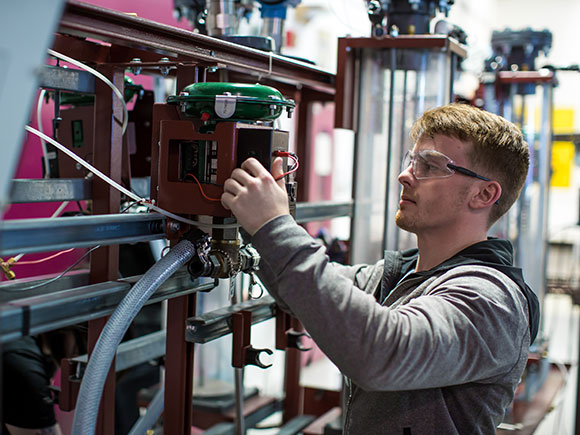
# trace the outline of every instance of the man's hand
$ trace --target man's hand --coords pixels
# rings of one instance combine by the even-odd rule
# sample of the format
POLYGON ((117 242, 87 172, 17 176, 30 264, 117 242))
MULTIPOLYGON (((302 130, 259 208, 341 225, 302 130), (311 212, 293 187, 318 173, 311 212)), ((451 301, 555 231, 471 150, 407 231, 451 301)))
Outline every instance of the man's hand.
POLYGON ((224 184, 224 192, 221 197, 221 203, 227 209, 232 211, 238 221, 249 234, 253 235, 265 224, 276 217, 289 213, 288 198, 286 191, 284 177, 278 181, 274 180, 283 174, 283 163, 282 158, 278 157, 273 162, 271 175, 255 158, 250 158, 243 162, 240 168, 235 169, 224 184))

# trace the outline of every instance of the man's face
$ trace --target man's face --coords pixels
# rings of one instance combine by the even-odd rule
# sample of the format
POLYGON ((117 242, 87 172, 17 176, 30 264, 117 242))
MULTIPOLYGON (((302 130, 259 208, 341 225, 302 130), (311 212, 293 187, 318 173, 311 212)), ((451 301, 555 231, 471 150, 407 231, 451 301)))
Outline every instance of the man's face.
MULTIPOLYGON (((410 165, 399 176, 399 182, 403 185, 399 207, 395 219, 396 224, 401 228, 419 236, 439 231, 447 232, 460 222, 460 220, 469 209, 468 204, 469 193, 474 182, 474 178, 463 176, 458 173, 445 177, 417 179, 410 165)), ((425 150, 432 150, 445 155, 453 161, 455 165, 470 168, 470 163, 467 157, 471 144, 463 142, 458 139, 436 134, 433 138, 423 137, 419 139, 412 151, 415 155, 425 150)))

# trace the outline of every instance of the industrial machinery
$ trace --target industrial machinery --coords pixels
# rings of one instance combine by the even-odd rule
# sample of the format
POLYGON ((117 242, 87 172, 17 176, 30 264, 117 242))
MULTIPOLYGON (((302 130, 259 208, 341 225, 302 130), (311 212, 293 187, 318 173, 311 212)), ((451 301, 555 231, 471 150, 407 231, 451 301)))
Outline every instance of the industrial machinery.
MULTIPOLYGON (((282 111, 296 109, 295 126, 298 132, 306 131, 308 106, 315 101, 330 101, 334 95, 334 75, 302 63, 121 13, 71 0, 67 2, 52 42, 47 42, 54 50, 98 71, 117 91, 76 67, 43 67, 46 54, 35 65, 38 81, 28 80, 27 98, 37 89, 95 95, 92 107, 70 102, 70 120, 61 113, 60 128, 43 135, 46 141, 67 141, 62 152, 70 156, 80 148, 85 160, 90 160, 92 177, 73 163, 58 178, 3 180, 1 192, 10 192, 10 203, 90 201, 90 215, 40 219, 17 219, 2 221, 0 255, 4 258, 24 254, 91 247, 87 267, 74 273, 12 281, 0 286, 0 342, 8 341, 88 321, 88 355, 62 360, 61 409, 74 410, 80 385, 91 364, 108 317, 122 306, 134 310, 145 304, 166 301, 167 328, 122 344, 117 351, 115 340, 104 342, 117 361, 105 379, 100 405, 89 405, 96 420, 96 434, 114 433, 115 372, 154 359, 164 358, 165 381, 156 398, 161 397, 165 433, 190 433, 194 424, 208 428, 229 418, 225 413, 204 422, 200 411, 193 404, 194 344, 233 334, 236 369, 255 360, 248 333, 252 324, 277 317, 277 348, 286 349, 285 403, 275 397, 248 418, 246 407, 237 414, 251 424, 283 407, 285 422, 300 414, 298 381, 300 357, 290 323, 268 295, 256 300, 233 300, 224 311, 196 313, 196 294, 214 289, 218 278, 228 278, 242 271, 252 271, 258 264, 257 254, 248 247, 238 245, 238 225, 218 201, 209 201, 204 196, 218 200, 224 178, 248 156, 254 156, 268 167, 274 156, 285 158, 289 173, 297 168, 289 133, 273 126, 282 111), (123 160, 124 143, 131 145, 131 114, 123 110, 124 77, 127 70, 175 81, 182 93, 157 106, 140 99, 152 111, 148 123, 153 138, 148 144, 152 169, 143 166, 137 171, 131 159, 123 160), (155 267, 154 285, 144 284, 152 274, 119 278, 119 244, 142 242, 167 239, 175 246, 155 267), (152 201, 131 191, 123 179, 124 162, 130 162, 132 187, 136 174, 147 175, 151 171, 152 201), (133 213, 131 208, 120 206, 126 200, 166 213, 133 213), (138 303, 124 302, 126 296, 147 289, 138 303), (76 109, 89 111, 75 130, 76 109), (265 76, 265 86, 246 86, 265 76), (223 80, 234 83, 199 83, 223 80), (300 102, 296 106, 282 94, 300 102), (191 277, 207 274, 205 279, 191 277)), ((296 219, 301 222, 350 212, 343 207, 331 210, 314 204, 296 204, 296 219)), ((4 143, 6 160, 14 163, 18 141, 10 136, 4 143)), ((147 161, 142 138, 136 137, 138 160, 147 161)), ((297 198, 292 174, 287 174, 289 198, 297 198)), ((33 159, 40 178, 40 159, 33 159)), ((5 178, 14 173, 13 168, 2 173, 5 178)), ((38 133, 32 126, 25 126, 29 132, 38 133)), ((11 90, 13 80, 4 84, 11 90)))
POLYGON ((382 257, 384 249, 400 249, 413 246, 414 240, 410 234, 400 230, 393 222, 400 194, 400 185, 397 178, 405 151, 413 145, 408 143, 408 134, 413 121, 427 109, 453 101, 453 85, 458 63, 467 54, 463 46, 450 36, 429 33, 429 23, 437 8, 445 12, 454 2, 416 1, 402 1, 368 2, 370 17, 373 27, 373 38, 339 38, 339 51, 335 127, 355 130, 355 169, 353 195, 355 206, 351 230, 351 261, 369 263, 382 257), (365 177, 355 176, 364 173, 365 177))
POLYGON ((174 8, 177 18, 186 18, 194 28, 204 34, 266 51, 280 52, 283 44, 284 28, 288 7, 296 7, 302 0, 258 0, 262 24, 259 36, 244 36, 238 34, 238 28, 241 20, 248 17, 254 10, 254 0, 174 0, 174 8))
POLYGON ((518 32, 509 29, 499 32, 493 32, 491 42, 493 53, 484 66, 486 71, 482 74, 479 95, 485 109, 504 117, 520 127, 530 147, 531 161, 529 174, 518 201, 507 214, 495 224, 491 231, 492 235, 510 239, 515 246, 515 263, 524 270, 526 278, 541 301, 546 287, 546 268, 548 236, 547 231, 547 223, 551 165, 553 90, 557 83, 554 71, 537 68, 536 59, 540 53, 548 54, 552 44, 552 35, 548 30, 538 31, 527 29, 518 32))
POLYGON ((386 35, 401 34, 427 34, 431 33, 430 22, 435 17, 437 9, 446 16, 455 0, 445 0, 441 1, 431 0, 366 0, 369 17, 372 24, 372 35, 375 37, 382 37, 386 35))
MULTIPOLYGON (((257 158, 266 168, 270 170, 272 158, 278 156, 294 161, 293 168, 285 172, 289 178, 298 166, 297 158, 288 152, 288 132, 275 129, 272 125, 285 108, 290 115, 295 107, 293 100, 287 100, 275 89, 268 86, 225 83, 195 83, 185 87, 179 96, 168 97, 168 104, 156 104, 153 111, 153 141, 152 164, 151 190, 153 199, 159 207, 179 215, 196 216, 203 227, 201 215, 209 217, 205 222, 210 229, 213 224, 230 224, 230 228, 212 229, 212 246, 221 266, 206 275, 218 278, 229 278, 235 275, 240 268, 238 231, 230 211, 224 209, 219 200, 223 189, 223 184, 233 170, 249 157, 257 158)), ((296 200, 296 183, 288 179, 287 186, 291 208, 295 210, 296 200)))

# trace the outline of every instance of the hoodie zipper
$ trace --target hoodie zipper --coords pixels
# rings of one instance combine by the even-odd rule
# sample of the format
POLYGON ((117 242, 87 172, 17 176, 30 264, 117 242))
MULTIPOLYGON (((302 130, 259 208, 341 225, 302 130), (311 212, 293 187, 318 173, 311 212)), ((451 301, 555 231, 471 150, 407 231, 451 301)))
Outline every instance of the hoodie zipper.
POLYGON ((344 428, 343 432, 348 434, 350 432, 348 431, 350 424, 350 407, 352 396, 352 383, 351 379, 345 376, 345 379, 347 384, 348 392, 348 396, 346 406, 346 413, 344 419, 344 428))

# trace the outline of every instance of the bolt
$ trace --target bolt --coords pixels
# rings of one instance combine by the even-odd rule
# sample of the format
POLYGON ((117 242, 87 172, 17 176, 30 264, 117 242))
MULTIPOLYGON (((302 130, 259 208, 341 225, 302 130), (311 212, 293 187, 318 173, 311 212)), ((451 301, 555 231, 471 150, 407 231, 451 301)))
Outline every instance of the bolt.
POLYGON ((181 226, 179 222, 177 222, 171 221, 173 222, 169 222, 168 227, 169 231, 176 233, 180 230, 181 226))
MULTIPOLYGON (((160 66, 159 68, 161 73, 163 76, 167 76, 169 72, 170 68, 171 67, 165 66, 160 66)), ((169 58, 165 57, 159 60, 159 63, 168 63, 170 62, 169 58)))
MULTIPOLYGON (((140 66, 131 66, 130 68, 133 74, 138 75, 141 73, 142 69, 142 67, 140 66)), ((142 62, 140 58, 133 58, 130 62, 130 63, 135 64, 141 64, 142 62)))

